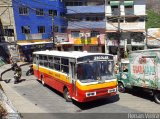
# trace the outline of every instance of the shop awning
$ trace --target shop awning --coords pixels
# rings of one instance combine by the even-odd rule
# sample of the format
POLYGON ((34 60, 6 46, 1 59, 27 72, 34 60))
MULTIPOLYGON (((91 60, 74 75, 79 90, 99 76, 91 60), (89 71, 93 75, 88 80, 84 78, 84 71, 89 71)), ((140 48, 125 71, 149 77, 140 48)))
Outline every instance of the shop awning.
POLYGON ((134 1, 124 1, 124 6, 133 6, 134 5, 134 1))
POLYGON ((110 6, 119 6, 120 2, 121 1, 110 1, 110 6))
POLYGON ((33 43, 17 43, 18 45, 23 46, 29 45, 33 45, 46 44, 51 44, 49 43, 53 44, 53 42, 35 42, 33 43))
POLYGON ((26 50, 29 49, 39 49, 52 48, 53 46, 53 42, 35 42, 33 43, 17 43, 18 45, 22 47, 22 48, 26 50))

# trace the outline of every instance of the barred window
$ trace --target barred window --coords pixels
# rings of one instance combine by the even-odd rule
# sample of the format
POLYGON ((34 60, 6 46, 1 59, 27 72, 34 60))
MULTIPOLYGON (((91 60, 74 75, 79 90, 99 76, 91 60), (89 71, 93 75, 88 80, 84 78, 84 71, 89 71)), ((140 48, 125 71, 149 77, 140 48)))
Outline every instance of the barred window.
POLYGON ((38 33, 45 33, 45 26, 38 26, 38 33))
POLYGON ((23 26, 21 27, 22 33, 27 34, 31 33, 30 32, 30 26, 23 26))
POLYGON ((57 16, 57 11, 55 10, 49 10, 49 16, 57 16))
POLYGON ((41 9, 37 8, 36 11, 36 15, 39 16, 43 16, 44 14, 44 13, 43 9, 41 9))
POLYGON ((22 15, 28 15, 28 8, 26 7, 19 7, 19 14, 22 15))

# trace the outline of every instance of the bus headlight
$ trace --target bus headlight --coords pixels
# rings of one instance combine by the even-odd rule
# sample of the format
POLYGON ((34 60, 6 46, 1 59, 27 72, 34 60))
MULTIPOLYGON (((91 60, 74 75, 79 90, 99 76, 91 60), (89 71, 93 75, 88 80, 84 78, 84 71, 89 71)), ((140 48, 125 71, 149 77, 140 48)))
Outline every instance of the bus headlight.
POLYGON ((86 97, 96 96, 96 92, 86 92, 86 97))

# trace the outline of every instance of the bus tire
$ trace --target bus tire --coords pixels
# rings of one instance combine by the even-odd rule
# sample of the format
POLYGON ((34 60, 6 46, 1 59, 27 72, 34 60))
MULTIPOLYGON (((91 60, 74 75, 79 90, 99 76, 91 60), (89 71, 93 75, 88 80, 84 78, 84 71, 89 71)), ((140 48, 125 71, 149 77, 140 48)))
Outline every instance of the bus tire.
POLYGON ((156 91, 154 93, 154 99, 156 103, 160 104, 160 92, 156 91))
POLYGON ((67 102, 71 102, 72 100, 70 96, 69 92, 67 88, 65 88, 64 91, 63 95, 66 101, 67 102))
POLYGON ((118 91, 122 93, 124 93, 126 90, 122 82, 118 82, 118 91))

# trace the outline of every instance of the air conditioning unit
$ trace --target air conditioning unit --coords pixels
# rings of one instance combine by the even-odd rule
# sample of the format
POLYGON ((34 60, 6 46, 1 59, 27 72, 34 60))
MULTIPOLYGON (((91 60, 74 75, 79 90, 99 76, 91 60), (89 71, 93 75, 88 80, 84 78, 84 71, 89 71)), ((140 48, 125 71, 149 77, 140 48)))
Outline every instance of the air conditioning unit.
POLYGON ((84 37, 84 33, 80 33, 79 35, 80 37, 84 37))
POLYGON ((85 37, 90 37, 92 35, 89 33, 84 34, 87 36, 85 37))

